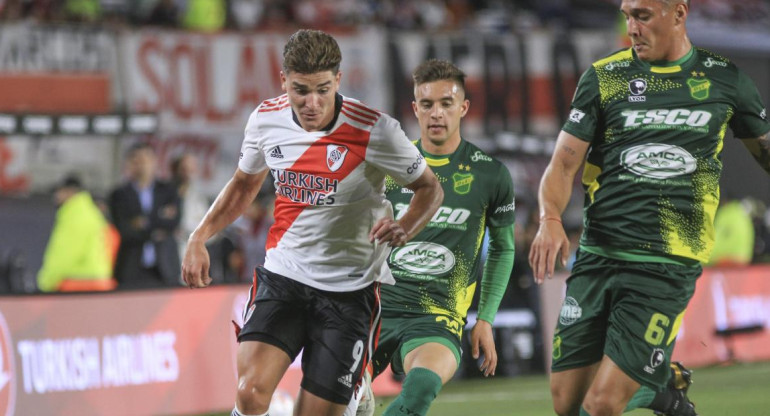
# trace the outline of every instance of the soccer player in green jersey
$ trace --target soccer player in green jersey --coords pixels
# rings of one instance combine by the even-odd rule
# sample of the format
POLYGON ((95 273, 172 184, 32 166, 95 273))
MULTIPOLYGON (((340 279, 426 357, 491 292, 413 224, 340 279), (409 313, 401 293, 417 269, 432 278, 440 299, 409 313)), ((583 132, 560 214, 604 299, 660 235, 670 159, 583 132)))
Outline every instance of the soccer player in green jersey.
POLYGON ((688 0, 623 0, 621 6, 633 46, 595 62, 582 76, 574 97, 570 114, 559 136, 552 159, 542 178, 539 193, 540 227, 528 256, 538 283, 552 276, 557 256, 565 261, 570 248, 560 218, 569 200, 574 178, 582 165, 585 194, 583 233, 554 336, 551 388, 555 412, 560 415, 617 415, 630 408, 647 407, 666 415, 695 415, 694 405, 685 397, 689 378, 683 377, 681 365, 668 366, 681 319, 713 245, 713 220, 718 203, 723 141, 728 126, 766 171, 770 172, 770 124, 754 83, 728 59, 692 46, 685 28, 689 7, 688 0))
MULTIPOLYGON (((382 326, 378 345, 371 361, 375 377, 389 365, 396 374, 406 374, 401 393, 385 411, 384 415, 425 415, 444 383, 452 378, 461 360, 461 339, 468 309, 477 287, 477 273, 485 230, 489 230, 489 249, 480 284, 481 288, 478 318, 470 334, 471 353, 474 358, 484 357, 479 367, 485 376, 494 375, 497 361, 492 329, 492 323, 507 285, 514 260, 514 192, 510 173, 504 165, 461 137, 460 124, 471 104, 465 96, 465 74, 450 62, 439 60, 427 60, 413 72, 415 100, 412 105, 420 126, 421 138, 415 143, 439 180, 444 191, 443 203, 426 227, 409 243, 392 251, 388 263, 397 282, 395 286, 382 289, 382 326)), ((408 211, 412 192, 392 181, 386 181, 386 196, 393 206, 396 220, 408 211)), ((372 400, 364 404, 373 412, 372 400)))

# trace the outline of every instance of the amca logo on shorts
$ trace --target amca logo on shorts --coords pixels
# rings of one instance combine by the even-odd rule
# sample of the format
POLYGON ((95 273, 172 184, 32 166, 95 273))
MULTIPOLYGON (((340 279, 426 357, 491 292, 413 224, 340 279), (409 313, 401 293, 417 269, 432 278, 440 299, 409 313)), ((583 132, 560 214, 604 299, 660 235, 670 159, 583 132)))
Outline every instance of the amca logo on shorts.
POLYGON ((0 312, 0 416, 10 416, 14 414, 15 406, 15 389, 14 360, 11 337, 6 321, 0 312))
POLYGON ((562 325, 568 326, 576 322, 582 315, 582 309, 579 305, 575 298, 570 296, 565 299, 560 312, 559 321, 562 325))

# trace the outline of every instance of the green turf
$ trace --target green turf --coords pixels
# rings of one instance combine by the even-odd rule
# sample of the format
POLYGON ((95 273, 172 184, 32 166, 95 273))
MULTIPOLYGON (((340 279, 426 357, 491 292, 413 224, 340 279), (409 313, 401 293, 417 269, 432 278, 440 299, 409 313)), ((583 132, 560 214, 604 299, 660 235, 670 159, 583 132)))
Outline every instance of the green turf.
MULTIPOLYGON (((429 415, 434 416, 542 416, 553 415, 547 380, 544 376, 529 376, 531 377, 508 378, 461 381, 453 381, 445 386, 431 408, 429 415)), ((770 362, 696 369, 694 373, 694 382, 689 395, 696 404, 697 411, 703 416, 739 416, 770 415, 770 362)), ((376 416, 380 416, 391 399, 378 400, 376 416)), ((633 416, 652 415, 651 410, 637 410, 627 414, 633 416)), ((230 413, 221 413, 213 416, 225 416, 230 413)))

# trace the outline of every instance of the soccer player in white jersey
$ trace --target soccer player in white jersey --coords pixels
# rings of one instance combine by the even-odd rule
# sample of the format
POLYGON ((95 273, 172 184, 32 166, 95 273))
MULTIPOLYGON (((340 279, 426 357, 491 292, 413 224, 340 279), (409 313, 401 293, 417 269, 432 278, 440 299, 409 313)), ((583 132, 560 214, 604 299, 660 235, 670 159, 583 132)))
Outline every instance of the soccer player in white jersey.
POLYGON ((395 283, 385 260, 391 246, 402 246, 425 226, 443 200, 443 192, 432 171, 393 118, 339 94, 341 52, 334 38, 321 31, 299 30, 285 44, 281 79, 284 95, 261 103, 248 119, 238 168, 189 239, 183 263, 183 278, 190 288, 205 287, 210 283, 208 254, 203 243, 240 215, 253 200, 270 170, 276 187, 275 222, 269 233, 264 266, 257 267, 238 340, 238 385, 233 416, 266 415, 272 394, 288 367, 302 349, 303 377, 294 415, 342 415, 369 359, 379 321, 379 283, 395 283), (384 194, 386 176, 391 176, 415 193, 407 213, 397 221, 384 194))

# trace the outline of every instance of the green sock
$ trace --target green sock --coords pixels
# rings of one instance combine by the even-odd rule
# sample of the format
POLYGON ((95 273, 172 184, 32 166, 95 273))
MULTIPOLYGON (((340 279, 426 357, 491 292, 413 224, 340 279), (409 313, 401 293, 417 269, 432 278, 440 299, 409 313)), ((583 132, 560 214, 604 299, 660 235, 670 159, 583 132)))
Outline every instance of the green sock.
POLYGON ((657 393, 650 388, 645 386, 641 386, 630 400, 625 408, 624 413, 639 408, 649 408, 649 406, 655 397, 657 393))
POLYGON ((442 386, 441 378, 434 372, 425 368, 418 367, 412 369, 407 375, 403 383, 402 390, 398 397, 390 404, 383 414, 383 416, 425 416, 432 402, 436 397, 442 386))
POLYGON ((579 416, 590 416, 590 414, 588 412, 584 410, 582 406, 580 408, 579 416))

